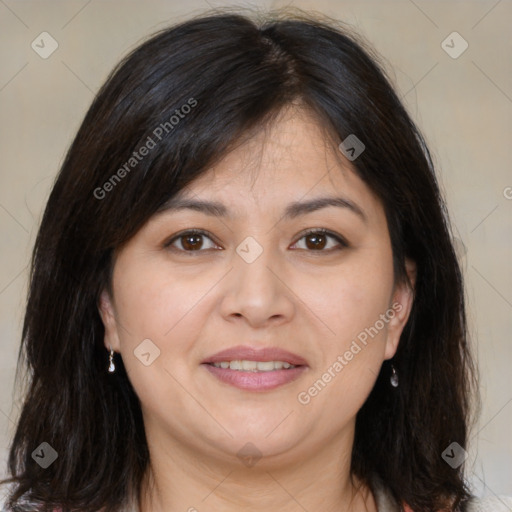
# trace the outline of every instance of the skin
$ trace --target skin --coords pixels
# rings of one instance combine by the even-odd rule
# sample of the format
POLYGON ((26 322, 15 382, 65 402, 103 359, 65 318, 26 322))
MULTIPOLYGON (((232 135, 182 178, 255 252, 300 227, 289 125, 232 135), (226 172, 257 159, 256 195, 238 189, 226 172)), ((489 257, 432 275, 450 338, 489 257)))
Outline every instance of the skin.
MULTIPOLYGON (((291 107, 283 110, 272 124, 254 134, 181 192, 190 198, 223 202, 233 213, 233 218, 214 217, 192 210, 167 211, 155 215, 116 254, 113 276, 113 297, 102 291, 99 307, 105 328, 105 347, 120 353, 132 384, 141 402, 151 461, 144 483, 140 506, 142 512, 276 510, 283 512, 323 511, 377 511, 371 490, 349 474, 356 415, 371 391, 384 359, 392 359, 411 309, 413 293, 410 287, 395 282, 389 233, 382 204, 328 138, 318 122, 303 109, 291 107), (296 380, 266 393, 242 390, 217 380, 200 363, 210 355, 238 344, 281 347, 305 358, 309 368, 296 380), (306 406, 298 402, 298 393, 308 390, 349 347, 356 337, 398 302, 402 308, 306 406), (349 209, 330 206, 289 220, 282 219, 284 209, 291 201, 306 200, 325 195, 343 195, 363 209, 366 221, 349 209), (346 248, 329 236, 321 239, 321 249, 312 248, 311 236, 304 238, 303 230, 321 227, 343 236, 350 245, 346 248), (248 235, 254 238, 264 250, 256 260, 248 264, 235 250, 248 235), (160 349, 160 356, 147 367, 132 352, 147 337, 160 349), (210 232, 191 248, 183 237, 173 240, 174 251, 164 245, 179 232, 193 227, 210 232), (249 441, 261 457, 250 467, 236 455, 249 441)), ((414 263, 406 262, 409 275, 414 285, 414 263)))

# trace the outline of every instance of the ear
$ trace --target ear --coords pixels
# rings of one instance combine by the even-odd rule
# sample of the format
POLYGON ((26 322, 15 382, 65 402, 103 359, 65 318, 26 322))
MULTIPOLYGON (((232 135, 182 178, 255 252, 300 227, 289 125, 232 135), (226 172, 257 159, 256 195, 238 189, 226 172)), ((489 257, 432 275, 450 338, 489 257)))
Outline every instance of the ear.
POLYGON ((400 283, 395 286, 389 310, 394 312, 394 316, 389 315, 390 319, 388 324, 385 353, 385 360, 391 359, 395 355, 399 342, 401 334, 409 317, 411 311, 414 298, 414 292, 416 281, 416 265, 414 261, 406 259, 405 265, 409 283, 400 283))
POLYGON ((98 310, 104 326, 105 331, 104 338, 104 344, 107 350, 110 350, 110 346, 115 352, 120 352, 120 344, 118 334, 117 324, 113 302, 109 294, 105 289, 101 293, 98 303, 98 310))

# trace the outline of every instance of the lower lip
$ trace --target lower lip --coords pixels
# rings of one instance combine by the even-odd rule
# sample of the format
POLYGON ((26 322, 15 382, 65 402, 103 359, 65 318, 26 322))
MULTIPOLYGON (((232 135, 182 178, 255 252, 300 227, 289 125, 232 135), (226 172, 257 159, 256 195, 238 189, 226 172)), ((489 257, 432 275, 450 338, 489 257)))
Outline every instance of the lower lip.
POLYGON ((209 372, 220 380, 236 387, 240 389, 254 391, 265 391, 274 389, 280 386, 293 381, 298 378, 307 367, 305 366, 298 366, 294 368, 261 372, 243 371, 219 368, 210 364, 203 364, 209 372))

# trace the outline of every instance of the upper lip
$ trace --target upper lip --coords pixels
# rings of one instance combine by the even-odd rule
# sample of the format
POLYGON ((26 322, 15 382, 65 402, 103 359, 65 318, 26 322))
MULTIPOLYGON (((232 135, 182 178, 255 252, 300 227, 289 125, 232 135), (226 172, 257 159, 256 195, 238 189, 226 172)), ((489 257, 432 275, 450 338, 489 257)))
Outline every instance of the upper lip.
POLYGON ((264 362, 269 361, 280 361, 287 362, 295 366, 303 365, 307 365, 306 360, 296 354, 277 347, 268 347, 258 348, 241 345, 229 348, 216 353, 203 360, 202 363, 218 363, 227 361, 240 360, 260 361, 264 362))

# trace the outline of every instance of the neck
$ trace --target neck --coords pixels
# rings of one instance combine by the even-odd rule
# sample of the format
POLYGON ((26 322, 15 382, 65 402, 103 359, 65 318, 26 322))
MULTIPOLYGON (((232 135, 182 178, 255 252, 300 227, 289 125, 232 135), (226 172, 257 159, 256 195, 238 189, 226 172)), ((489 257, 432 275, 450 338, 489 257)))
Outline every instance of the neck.
POLYGON ((284 464, 281 457, 263 457, 250 467, 244 466, 236 456, 229 459, 201 456, 183 444, 167 440, 166 444, 153 444, 148 440, 151 461, 141 487, 140 512, 202 512, 208 510, 221 510, 225 512, 238 512, 245 509, 254 512, 267 512, 274 509, 283 512, 294 512, 306 510, 322 510, 326 512, 377 512, 375 500, 369 488, 350 474, 350 458, 353 436, 352 431, 306 457, 293 461, 289 459, 284 464))

